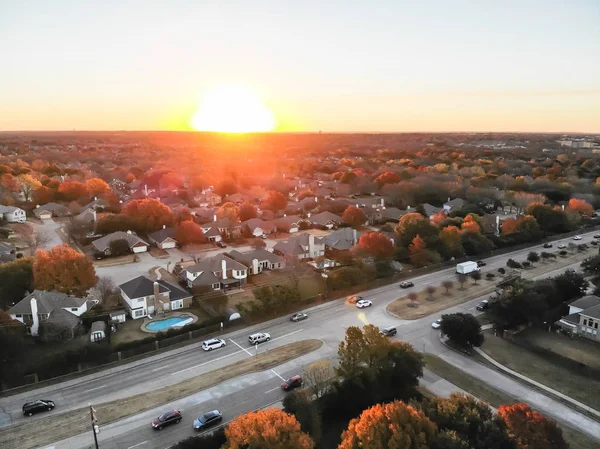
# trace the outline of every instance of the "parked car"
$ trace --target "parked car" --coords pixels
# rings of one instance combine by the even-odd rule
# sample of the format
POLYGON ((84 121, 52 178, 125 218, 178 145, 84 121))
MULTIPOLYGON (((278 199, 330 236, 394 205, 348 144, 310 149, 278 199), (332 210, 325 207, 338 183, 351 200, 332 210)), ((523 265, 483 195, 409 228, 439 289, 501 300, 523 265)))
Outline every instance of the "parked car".
POLYGON ((198 417, 198 419, 194 420, 193 424, 193 428, 198 431, 205 429, 221 422, 223 418, 221 413, 217 410, 213 410, 198 417))
POLYGON ((410 281, 404 281, 399 284, 399 286, 402 288, 409 288, 414 286, 414 283, 410 281))
POLYGON ((438 319, 431 324, 431 327, 434 329, 439 329, 441 327, 442 319, 438 319))
POLYGON ((481 260, 479 260, 478 262, 477 260, 477 265, 478 267, 482 267, 487 265, 486 262, 485 262, 481 260))
POLYGON ((542 246, 545 248, 551 248, 553 245, 550 243, 546 243, 542 246))
POLYGON ((249 344, 254 345, 268 341, 272 338, 271 337, 269 333, 256 333, 249 336, 249 344))
POLYGON ((347 296, 347 301, 352 304, 356 304, 359 301, 363 299, 363 297, 358 295, 347 296))
POLYGON ((387 327, 380 330, 380 334, 389 337, 394 336, 397 334, 397 330, 395 327, 391 326, 392 327, 387 327))
POLYGON ((483 311, 489 308, 489 302, 488 300, 484 300, 477 304, 476 309, 480 311, 483 311))
POLYGON ((361 299, 356 303, 356 307, 361 308, 361 309, 364 308, 372 306, 372 302, 369 300, 361 299))
POLYGON ((23 414, 27 416, 31 416, 36 413, 44 411, 52 411, 55 407, 55 403, 51 400, 35 400, 33 401, 29 401, 25 403, 22 407, 23 414))
POLYGON ((202 347, 203 351, 212 351, 213 349, 217 349, 226 346, 226 344, 225 340, 221 339, 213 338, 215 339, 210 339, 203 342, 202 347))
POLYGON ((180 411, 176 410, 172 410, 161 415, 159 417, 152 421, 152 427, 157 430, 162 430, 163 428, 172 424, 178 424, 182 419, 182 415, 180 411))
POLYGON ((295 375, 290 378, 282 383, 281 387, 283 391, 290 391, 296 388, 298 388, 302 386, 302 380, 301 376, 297 375, 295 375))
POLYGON ((308 318, 308 315, 305 313, 294 313, 290 318, 291 321, 296 322, 304 320, 308 318))
POLYGON ((582 240, 582 237, 579 235, 577 235, 573 237, 573 240, 582 240))
POLYGON ((218 246, 220 248, 227 248, 227 245, 225 243, 221 242, 216 242, 216 246, 218 246))
POLYGON ((593 237, 593 238, 598 239, 600 239, 600 234, 595 234, 593 237))
POLYGON ((558 245, 559 250, 560 249, 564 249, 567 248, 566 244, 562 243, 558 245))

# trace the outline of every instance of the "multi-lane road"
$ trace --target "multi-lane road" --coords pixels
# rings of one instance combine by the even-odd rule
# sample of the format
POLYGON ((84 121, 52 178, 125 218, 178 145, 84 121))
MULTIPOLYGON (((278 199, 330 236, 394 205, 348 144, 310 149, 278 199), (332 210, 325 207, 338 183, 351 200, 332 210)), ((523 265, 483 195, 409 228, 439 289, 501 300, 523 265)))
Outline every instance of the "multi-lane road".
MULTIPOLYGON (((239 414, 280 400, 284 396, 279 387, 283 378, 302 372, 303 368, 313 361, 325 358, 335 359, 337 348, 348 326, 371 323, 381 327, 395 325, 398 329, 397 338, 411 343, 417 350, 434 353, 478 378, 529 402, 533 407, 600 439, 600 427, 598 423, 553 400, 494 371, 449 352, 439 341, 438 333, 429 324, 443 312, 418 320, 400 320, 387 313, 386 306, 403 293, 396 284, 364 292, 362 296, 373 301, 373 307, 360 310, 339 300, 308 309, 309 319, 299 323, 292 323, 286 316, 222 336, 228 346, 209 353, 202 351, 198 343, 77 379, 0 399, 0 428, 30 420, 34 430, 36 420, 45 417, 40 415, 29 418, 22 417, 21 407, 26 398, 39 397, 54 399, 57 406, 55 413, 158 389, 216 369, 222 369, 241 360, 254 356, 256 350, 248 344, 247 335, 259 330, 271 333, 272 340, 258 347, 260 352, 298 340, 313 338, 322 340, 324 344, 319 350, 266 372, 239 377, 162 407, 127 418, 116 423, 101 424, 100 445, 103 449, 118 448, 164 448, 193 433, 191 423, 199 414, 216 408, 222 411, 227 421, 239 414), (157 432, 150 429, 150 421, 164 409, 180 408, 185 416, 181 424, 157 432)), ((417 291, 428 285, 440 285, 443 280, 456 278, 452 268, 413 279, 417 291)), ((486 271, 505 266, 507 258, 523 260, 531 250, 541 251, 541 245, 487 259, 486 271)), ((85 447, 93 441, 91 433, 60 442, 54 445, 57 449, 85 447)), ((441 394, 448 385, 431 373, 427 371, 423 383, 437 387, 441 394)), ((479 298, 442 312, 472 311, 479 298)), ((592 234, 587 234, 581 242, 592 241, 592 234)))

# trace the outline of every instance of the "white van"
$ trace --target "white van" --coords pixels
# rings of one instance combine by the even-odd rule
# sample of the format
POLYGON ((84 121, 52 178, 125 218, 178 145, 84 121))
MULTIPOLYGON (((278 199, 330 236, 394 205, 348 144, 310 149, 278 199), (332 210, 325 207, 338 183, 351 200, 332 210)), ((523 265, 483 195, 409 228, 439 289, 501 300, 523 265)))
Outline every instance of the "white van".
POLYGON ((259 344, 270 340, 271 338, 270 334, 266 333, 256 333, 249 336, 249 342, 252 346, 253 345, 259 344))

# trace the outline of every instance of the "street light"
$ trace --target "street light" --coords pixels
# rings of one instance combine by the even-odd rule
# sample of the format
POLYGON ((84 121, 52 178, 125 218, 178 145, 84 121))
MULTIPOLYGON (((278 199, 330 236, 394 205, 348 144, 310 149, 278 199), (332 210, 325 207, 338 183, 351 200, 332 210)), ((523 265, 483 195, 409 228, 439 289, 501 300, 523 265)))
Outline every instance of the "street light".
POLYGON ((94 437, 95 447, 97 449, 99 448, 98 445, 97 435, 100 431, 99 427, 96 423, 98 422, 96 415, 96 411, 92 406, 91 404, 89 405, 90 409, 90 413, 92 428, 93 433, 94 437))

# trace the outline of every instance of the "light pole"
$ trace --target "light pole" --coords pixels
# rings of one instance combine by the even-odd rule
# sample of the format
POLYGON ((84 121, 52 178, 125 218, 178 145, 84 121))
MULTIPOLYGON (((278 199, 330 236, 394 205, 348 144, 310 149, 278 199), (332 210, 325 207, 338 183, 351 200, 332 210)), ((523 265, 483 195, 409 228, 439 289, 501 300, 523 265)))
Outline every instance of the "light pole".
POLYGON ((95 413, 96 413, 95 409, 93 408, 91 404, 90 405, 90 413, 92 429, 94 437, 95 447, 96 449, 100 449, 98 447, 97 433, 99 433, 99 426, 96 424, 98 420, 95 413))

